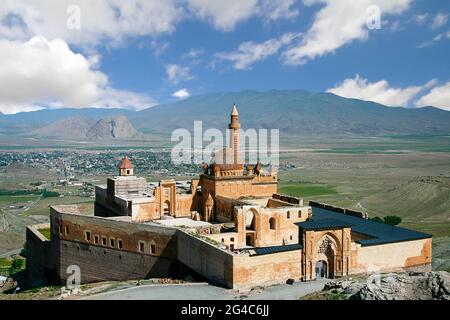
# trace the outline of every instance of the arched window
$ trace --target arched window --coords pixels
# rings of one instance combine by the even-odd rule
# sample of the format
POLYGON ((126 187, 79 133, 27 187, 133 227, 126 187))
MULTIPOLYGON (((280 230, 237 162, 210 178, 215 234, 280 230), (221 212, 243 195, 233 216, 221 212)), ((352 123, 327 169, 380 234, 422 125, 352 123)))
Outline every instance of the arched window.
POLYGON ((290 216, 290 211, 287 211, 287 219, 290 219, 291 215, 290 216))
POLYGON ((274 218, 270 218, 269 221, 269 227, 271 230, 275 230, 275 220, 274 218))

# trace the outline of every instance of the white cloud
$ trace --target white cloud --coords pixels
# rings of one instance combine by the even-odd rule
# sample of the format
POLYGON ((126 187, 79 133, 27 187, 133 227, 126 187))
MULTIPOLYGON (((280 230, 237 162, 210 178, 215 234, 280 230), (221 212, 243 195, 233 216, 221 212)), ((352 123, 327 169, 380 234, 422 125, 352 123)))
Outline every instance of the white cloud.
POLYGON ((175 5, 173 0, 129 0, 125 1, 117 0, 55 0, 1 0, 0 5, 0 37, 12 40, 26 40, 35 35, 41 35, 49 39, 60 38, 71 44, 84 45, 94 45, 103 40, 114 43, 119 43, 125 38, 131 36, 151 36, 174 31, 176 23, 183 17, 183 9, 175 5), (81 29, 71 29, 67 27, 67 21, 72 16, 67 9, 74 4, 80 8, 81 29))
POLYGON ((423 96, 418 100, 416 104, 418 107, 431 106, 437 107, 443 109, 450 111, 450 81, 440 86, 435 87, 427 94, 423 96))
POLYGON ((123 108, 135 110, 140 110, 148 108, 157 105, 156 101, 150 97, 144 94, 124 90, 120 90, 109 87, 107 87, 102 90, 100 95, 96 102, 95 101, 95 106, 106 108, 123 108))
POLYGON ((268 0, 264 1, 260 1, 260 14, 268 20, 271 21, 281 19, 292 19, 298 16, 299 12, 298 10, 293 8, 294 3, 295 4, 296 0, 268 0))
POLYGON ((413 21, 419 25, 423 25, 427 20, 428 18, 428 14, 424 13, 426 14, 420 14, 414 15, 413 20, 413 21))
POLYGON ((191 95, 187 89, 185 88, 182 89, 177 91, 172 94, 172 96, 179 99, 183 99, 187 98, 191 95))
POLYGON ((28 42, 0 40, 0 111, 4 113, 15 113, 21 111, 29 111, 49 106, 54 108, 65 107, 126 107, 136 109, 144 108, 155 104, 151 98, 131 92, 115 90, 109 86, 107 76, 95 68, 95 64, 100 57, 87 58, 72 51, 64 40, 58 39, 49 41, 43 37, 34 37, 28 42))
POLYGON ((201 56, 205 53, 204 49, 200 48, 199 49, 193 48, 189 50, 189 51, 182 55, 183 60, 184 59, 188 58, 191 59, 195 59, 201 56))
POLYGON ((437 29, 443 26, 447 23, 448 19, 448 14, 438 13, 433 19, 430 27, 433 29, 437 29))
POLYGON ((418 48, 425 48, 433 45, 437 42, 441 41, 442 40, 450 39, 450 30, 445 32, 444 32, 437 35, 430 41, 425 42, 419 45, 418 48))
POLYGON ((408 9, 412 0, 341 0, 337 1, 333 0, 304 0, 305 5, 322 4, 326 5, 317 12, 314 18, 314 22, 299 45, 294 46, 285 51, 283 55, 285 63, 295 65, 302 64, 317 57, 333 52, 339 48, 356 40, 366 40, 369 36, 369 30, 366 26, 370 16, 367 12, 368 7, 375 5, 379 7, 382 19, 389 15, 399 14, 408 9))
POLYGON ((175 64, 169 64, 167 65, 166 66, 166 72, 168 81, 175 85, 181 82, 191 80, 195 78, 191 73, 191 69, 189 67, 185 67, 175 64))
POLYGON ((154 56, 156 57, 160 57, 162 55, 169 49, 170 45, 170 43, 168 42, 163 42, 153 39, 152 39, 149 44, 150 47, 154 56))
POLYGON ((213 0, 188 0, 189 5, 189 9, 194 16, 212 23, 216 29, 223 31, 230 31, 234 29, 236 24, 240 22, 248 19, 254 16, 258 16, 269 21, 280 19, 290 19, 298 15, 298 10, 292 8, 296 0, 213 0))
POLYGON ((412 86, 405 88, 392 88, 387 80, 382 80, 372 83, 356 74, 355 79, 347 79, 333 88, 326 91, 347 98, 353 98, 380 103, 389 106, 407 106, 410 101, 419 93, 426 88, 432 87, 436 83, 434 79, 423 86, 412 86))
POLYGON ((280 49, 283 46, 290 44, 299 35, 292 33, 284 33, 281 37, 268 40, 262 43, 248 42, 241 43, 236 51, 216 53, 216 57, 223 60, 227 60, 233 62, 233 68, 241 70, 250 69, 252 64, 258 61, 264 60, 271 56, 276 54, 280 49))
POLYGON ((434 41, 440 41, 444 39, 450 39, 450 29, 449 31, 442 33, 436 36, 433 40, 434 41))

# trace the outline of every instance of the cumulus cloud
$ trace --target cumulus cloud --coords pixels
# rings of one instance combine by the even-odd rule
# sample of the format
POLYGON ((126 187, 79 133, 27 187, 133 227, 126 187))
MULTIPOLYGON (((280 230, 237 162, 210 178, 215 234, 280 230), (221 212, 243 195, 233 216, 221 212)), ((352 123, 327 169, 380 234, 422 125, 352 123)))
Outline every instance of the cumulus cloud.
POLYGON ((37 36, 26 42, 5 40, 0 40, 0 101, 0 111, 4 113, 14 113, 22 111, 29 111, 49 106, 54 108, 63 107, 126 107, 136 109, 148 107, 155 104, 151 98, 131 92, 115 90, 109 86, 107 76, 95 68, 95 64, 98 63, 99 56, 87 58, 80 54, 73 52, 64 40, 58 39, 50 41, 43 37, 37 36))
POLYGON ((433 29, 437 29, 443 26, 447 23, 448 19, 448 15, 443 13, 438 13, 433 19, 430 27, 433 29))
POLYGON ((189 91, 185 88, 183 88, 173 93, 172 96, 181 100, 182 99, 188 98, 191 95, 189 91))
POLYGON ((333 52, 339 48, 356 40, 366 40, 369 36, 369 30, 367 26, 370 16, 366 10, 373 5, 377 6, 381 11, 383 18, 389 15, 399 14, 408 9, 412 0, 342 0, 338 1, 332 0, 304 0, 305 5, 322 4, 326 4, 315 15, 313 24, 309 29, 300 43, 288 49, 284 52, 283 57, 285 63, 295 65, 302 64, 317 57, 333 52))
POLYGON ((176 64, 169 64, 167 65, 166 66, 166 73, 168 81, 175 85, 181 82, 191 80, 195 78, 192 74, 190 68, 186 66, 186 67, 176 64))
POLYGON ((443 109, 450 111, 450 81, 442 85, 434 87, 429 93, 423 96, 418 100, 416 104, 418 107, 431 106, 437 107, 443 109))
POLYGON ((271 56, 275 55, 279 51, 281 47, 290 44, 299 35, 294 33, 284 33, 281 37, 267 40, 267 41, 259 43, 252 42, 252 41, 241 43, 236 51, 216 53, 216 57, 222 60, 227 60, 233 62, 233 68, 241 70, 250 69, 252 64, 258 61, 264 60, 271 56))
POLYGON ((407 106, 410 101, 419 93, 426 88, 432 87, 436 83, 434 79, 423 86, 412 86, 405 88, 392 88, 386 79, 370 83, 367 79, 361 78, 358 74, 352 79, 347 79, 333 88, 326 91, 347 98, 353 98, 380 103, 389 106, 407 106))
POLYGON ((248 19, 253 16, 258 16, 263 18, 268 21, 280 19, 290 19, 298 15, 298 10, 292 8, 296 0, 216 0, 212 1, 208 0, 189 0, 189 9, 193 15, 203 20, 211 22, 216 29, 223 31, 230 31, 234 29, 236 24, 240 22, 248 19))
MULTIPOLYGON (((162 33, 169 33, 175 30, 175 25, 183 17, 183 9, 176 6, 173 0, 129 0, 125 1, 117 0, 57 0, 1 0, 0 5, 0 37, 12 40, 26 40, 35 35, 41 35, 49 39, 60 38, 71 44, 84 45, 94 45, 102 40, 106 40, 110 43, 117 43, 130 36, 137 36, 158 35, 162 33), (80 29, 68 28, 68 21, 73 22, 79 9, 71 10, 75 6, 79 7, 80 19, 80 29)), ((69 27, 75 25, 69 23, 69 27)))

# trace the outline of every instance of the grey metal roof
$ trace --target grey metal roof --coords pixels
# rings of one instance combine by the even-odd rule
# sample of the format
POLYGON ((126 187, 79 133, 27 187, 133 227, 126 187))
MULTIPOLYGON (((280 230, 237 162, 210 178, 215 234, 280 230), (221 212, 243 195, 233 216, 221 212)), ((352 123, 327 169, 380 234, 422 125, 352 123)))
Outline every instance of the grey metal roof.
POLYGON ((422 239, 433 237, 429 234, 390 225, 344 214, 329 210, 317 207, 312 207, 312 218, 305 222, 296 224, 305 229, 323 229, 338 228, 347 226, 351 227, 352 231, 360 233, 372 237, 369 239, 357 240, 363 246, 375 245, 422 239))
POLYGON ((254 254, 250 254, 251 256, 268 254, 280 252, 298 250, 302 249, 303 247, 301 244, 297 243, 298 244, 283 245, 279 246, 265 247, 256 248, 252 249, 255 253, 254 254))
POLYGON ((353 226, 350 223, 342 221, 337 219, 331 218, 326 218, 324 219, 319 219, 321 220, 314 219, 310 219, 304 222, 300 222, 295 224, 299 226, 303 229, 308 230, 320 230, 333 229, 340 228, 349 227, 353 226))

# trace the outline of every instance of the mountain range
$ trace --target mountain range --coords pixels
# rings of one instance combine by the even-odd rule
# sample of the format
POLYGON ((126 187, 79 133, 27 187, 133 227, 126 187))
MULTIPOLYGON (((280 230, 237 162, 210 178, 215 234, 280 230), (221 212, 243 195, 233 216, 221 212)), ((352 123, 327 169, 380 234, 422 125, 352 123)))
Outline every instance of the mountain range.
POLYGON ((345 98, 329 93, 312 93, 300 90, 287 90, 253 91, 248 90, 239 92, 215 93, 190 97, 184 100, 157 106, 140 111, 131 111, 123 109, 72 109, 46 110, 10 115, 0 114, 0 134, 21 134, 50 137, 58 134, 65 137, 94 139, 113 138, 132 138, 139 137, 138 131, 148 133, 156 132, 161 133, 169 132, 177 128, 193 129, 193 120, 203 120, 203 129, 212 128, 224 129, 228 122, 232 105, 236 102, 243 128, 278 128, 283 132, 291 134, 312 135, 433 135, 450 134, 450 112, 432 107, 413 109, 386 106, 372 102, 345 98), (120 120, 118 127, 110 120, 119 115, 120 120))

